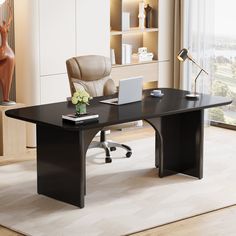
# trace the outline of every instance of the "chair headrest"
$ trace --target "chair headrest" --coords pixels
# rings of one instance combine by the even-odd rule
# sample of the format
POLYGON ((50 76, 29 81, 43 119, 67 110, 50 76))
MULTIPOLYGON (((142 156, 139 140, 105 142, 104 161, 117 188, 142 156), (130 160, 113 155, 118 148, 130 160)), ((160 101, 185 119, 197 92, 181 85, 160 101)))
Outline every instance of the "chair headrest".
POLYGON ((77 79, 85 81, 92 81, 101 79, 110 75, 112 66, 111 67, 111 62, 109 58, 103 56, 95 55, 88 55, 90 56, 85 56, 75 57, 70 59, 66 62, 69 74, 71 74, 69 76, 74 78, 77 79))

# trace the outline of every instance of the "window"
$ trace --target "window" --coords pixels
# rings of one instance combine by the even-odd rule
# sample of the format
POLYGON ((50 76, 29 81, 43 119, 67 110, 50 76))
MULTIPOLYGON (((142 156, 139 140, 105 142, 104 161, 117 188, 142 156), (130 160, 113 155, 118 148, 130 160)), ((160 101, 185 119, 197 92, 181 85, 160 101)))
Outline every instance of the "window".
POLYGON ((225 107, 211 109, 209 113, 210 119, 214 121, 231 125, 236 125, 236 31, 234 27, 236 20, 235 8, 236 8, 236 0, 227 0, 227 4, 223 1, 219 0, 215 0, 215 28, 214 57, 212 64, 213 66, 213 74, 212 93, 215 95, 232 97, 233 101, 232 105, 225 107))
MULTIPOLYGON (((208 93, 213 95, 226 96, 232 98, 233 102, 230 106, 220 107, 209 110, 207 120, 211 121, 215 124, 223 124, 236 126, 236 31, 234 25, 236 21, 236 13, 235 15, 236 4, 236 0, 227 0, 227 2, 220 0, 186 0, 185 3, 186 8, 185 17, 185 26, 186 30, 185 35, 185 45, 187 45, 194 58, 209 72, 209 76, 202 74, 198 80, 197 85, 197 92, 208 93)), ((199 71, 192 63, 188 63, 186 70, 186 80, 188 84, 187 86, 190 91, 191 88, 191 78, 194 79, 199 71)))

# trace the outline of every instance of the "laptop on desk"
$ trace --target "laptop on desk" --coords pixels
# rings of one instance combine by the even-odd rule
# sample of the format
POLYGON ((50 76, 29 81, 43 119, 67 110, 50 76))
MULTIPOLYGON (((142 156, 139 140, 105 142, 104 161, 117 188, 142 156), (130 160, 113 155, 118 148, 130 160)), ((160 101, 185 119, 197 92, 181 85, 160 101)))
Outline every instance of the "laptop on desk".
POLYGON ((118 98, 114 98, 101 101, 99 102, 113 105, 121 105, 130 103, 137 102, 142 100, 142 93, 143 81, 143 77, 132 77, 134 78, 121 79, 119 82, 119 87, 118 98))

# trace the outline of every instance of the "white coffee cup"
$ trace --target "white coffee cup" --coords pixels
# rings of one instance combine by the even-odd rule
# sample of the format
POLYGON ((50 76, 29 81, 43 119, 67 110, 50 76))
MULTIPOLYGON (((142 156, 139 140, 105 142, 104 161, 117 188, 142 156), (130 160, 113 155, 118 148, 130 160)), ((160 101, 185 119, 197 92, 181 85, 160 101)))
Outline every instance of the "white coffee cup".
POLYGON ((160 96, 162 94, 161 90, 153 90, 152 93, 153 96, 160 96))

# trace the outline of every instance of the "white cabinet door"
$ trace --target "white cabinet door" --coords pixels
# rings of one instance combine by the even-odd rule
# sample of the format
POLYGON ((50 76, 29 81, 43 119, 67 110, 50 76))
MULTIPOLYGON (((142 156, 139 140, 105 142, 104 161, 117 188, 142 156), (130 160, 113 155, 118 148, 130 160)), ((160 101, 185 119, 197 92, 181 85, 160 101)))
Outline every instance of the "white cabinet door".
POLYGON ((81 56, 82 55, 94 54, 107 56, 108 58, 110 55, 110 0, 77 0, 77 55, 81 56))
POLYGON ((75 9, 76 5, 76 0, 39 0, 39 13, 40 35, 40 75, 49 75, 56 74, 65 73, 66 71, 65 61, 76 54, 76 13, 75 9))
POLYGON ((68 74, 60 74, 62 75, 47 76, 41 77, 41 104, 46 104, 50 103, 61 102, 66 101, 66 98, 71 96, 68 78, 67 75, 68 74))
POLYGON ((174 7, 175 1, 171 0, 159 0, 159 37, 158 41, 159 47, 158 58, 159 56, 159 61, 166 61, 171 60, 173 59, 174 43, 173 45, 174 39, 174 32, 173 28, 174 22, 174 7))

